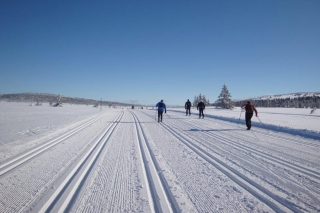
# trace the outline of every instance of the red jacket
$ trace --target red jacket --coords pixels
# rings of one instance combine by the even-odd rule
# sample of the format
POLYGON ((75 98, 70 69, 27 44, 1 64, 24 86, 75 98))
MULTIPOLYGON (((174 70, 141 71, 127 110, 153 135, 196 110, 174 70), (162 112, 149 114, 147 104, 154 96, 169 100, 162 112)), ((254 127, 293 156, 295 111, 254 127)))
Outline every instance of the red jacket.
POLYGON ((249 104, 247 103, 245 104, 244 104, 240 107, 243 108, 244 107, 247 113, 251 113, 255 112, 256 116, 257 116, 258 113, 254 105, 250 103, 249 104))

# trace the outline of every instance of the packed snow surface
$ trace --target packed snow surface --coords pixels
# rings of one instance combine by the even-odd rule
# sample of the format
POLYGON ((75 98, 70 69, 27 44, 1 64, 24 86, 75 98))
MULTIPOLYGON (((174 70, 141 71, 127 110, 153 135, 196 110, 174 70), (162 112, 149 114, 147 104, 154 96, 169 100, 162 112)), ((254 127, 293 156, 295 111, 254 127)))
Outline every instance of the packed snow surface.
POLYGON ((168 108, 162 122, 158 122, 155 109, 95 108, 91 106, 67 105, 60 107, 50 107, 48 103, 41 106, 31 106, 27 103, 16 103, 0 102, 0 212, 184 212, 320 212, 320 110, 310 114, 310 109, 258 108, 258 117, 252 117, 253 128, 249 131, 245 129, 244 112, 239 108, 232 110, 206 108, 204 119, 199 119, 197 109, 192 109, 192 116, 186 116, 184 109, 168 108))

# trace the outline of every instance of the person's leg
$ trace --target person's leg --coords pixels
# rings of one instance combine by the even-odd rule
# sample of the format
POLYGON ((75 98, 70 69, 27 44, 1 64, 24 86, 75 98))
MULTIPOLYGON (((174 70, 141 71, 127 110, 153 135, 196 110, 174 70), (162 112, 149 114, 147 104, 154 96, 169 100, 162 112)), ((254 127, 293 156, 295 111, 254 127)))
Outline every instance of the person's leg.
POLYGON ((246 113, 245 116, 247 129, 250 130, 251 126, 251 119, 253 115, 253 113, 246 113))
POLYGON ((160 122, 160 119, 161 113, 162 112, 158 111, 158 122, 160 122))
POLYGON ((250 131, 251 127, 251 120, 253 116, 253 113, 250 113, 249 116, 248 120, 249 119, 248 121, 249 127, 248 127, 250 131))
POLYGON ((163 111, 162 110, 160 117, 161 115, 161 123, 162 121, 163 115, 163 111))
POLYGON ((249 117, 248 113, 245 113, 245 117, 247 129, 249 129, 249 117))

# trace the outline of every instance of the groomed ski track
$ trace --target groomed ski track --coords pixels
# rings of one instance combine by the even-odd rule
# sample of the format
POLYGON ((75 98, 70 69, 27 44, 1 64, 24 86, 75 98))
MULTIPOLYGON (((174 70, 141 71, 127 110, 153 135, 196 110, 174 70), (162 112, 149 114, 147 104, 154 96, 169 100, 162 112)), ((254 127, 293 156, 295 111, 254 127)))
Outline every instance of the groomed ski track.
POLYGON ((245 131, 245 126, 208 117, 199 120, 197 115, 187 116, 183 113, 170 111, 163 115, 163 122, 157 123, 154 110, 129 110, 125 109, 101 113, 75 124, 64 132, 60 132, 29 149, 8 157, 0 162, 0 212, 320 212, 320 182, 319 141, 295 136, 255 127, 250 131, 245 131))

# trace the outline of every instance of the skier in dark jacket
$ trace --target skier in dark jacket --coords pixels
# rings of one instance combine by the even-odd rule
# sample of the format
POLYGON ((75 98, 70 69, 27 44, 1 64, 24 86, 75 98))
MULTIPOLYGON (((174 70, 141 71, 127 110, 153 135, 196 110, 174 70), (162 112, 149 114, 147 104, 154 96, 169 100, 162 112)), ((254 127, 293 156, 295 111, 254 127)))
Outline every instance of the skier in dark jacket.
POLYGON ((199 110, 199 118, 201 118, 201 115, 203 119, 204 117, 204 113, 203 112, 205 108, 205 105, 203 101, 201 100, 197 105, 197 110, 199 110))
POLYGON ((162 99, 161 101, 156 104, 156 107, 158 107, 158 122, 162 122, 163 112, 167 113, 166 112, 166 106, 164 102, 163 101, 162 99))
POLYGON ((189 98, 185 104, 186 114, 187 116, 189 113, 189 117, 191 114, 190 110, 191 106, 191 102, 189 100, 189 98))
POLYGON ((241 107, 242 109, 244 108, 246 112, 245 114, 245 118, 246 122, 247 130, 250 130, 251 128, 251 120, 253 116, 254 111, 256 116, 258 115, 258 113, 254 105, 249 101, 247 101, 247 103, 242 105, 241 107))

